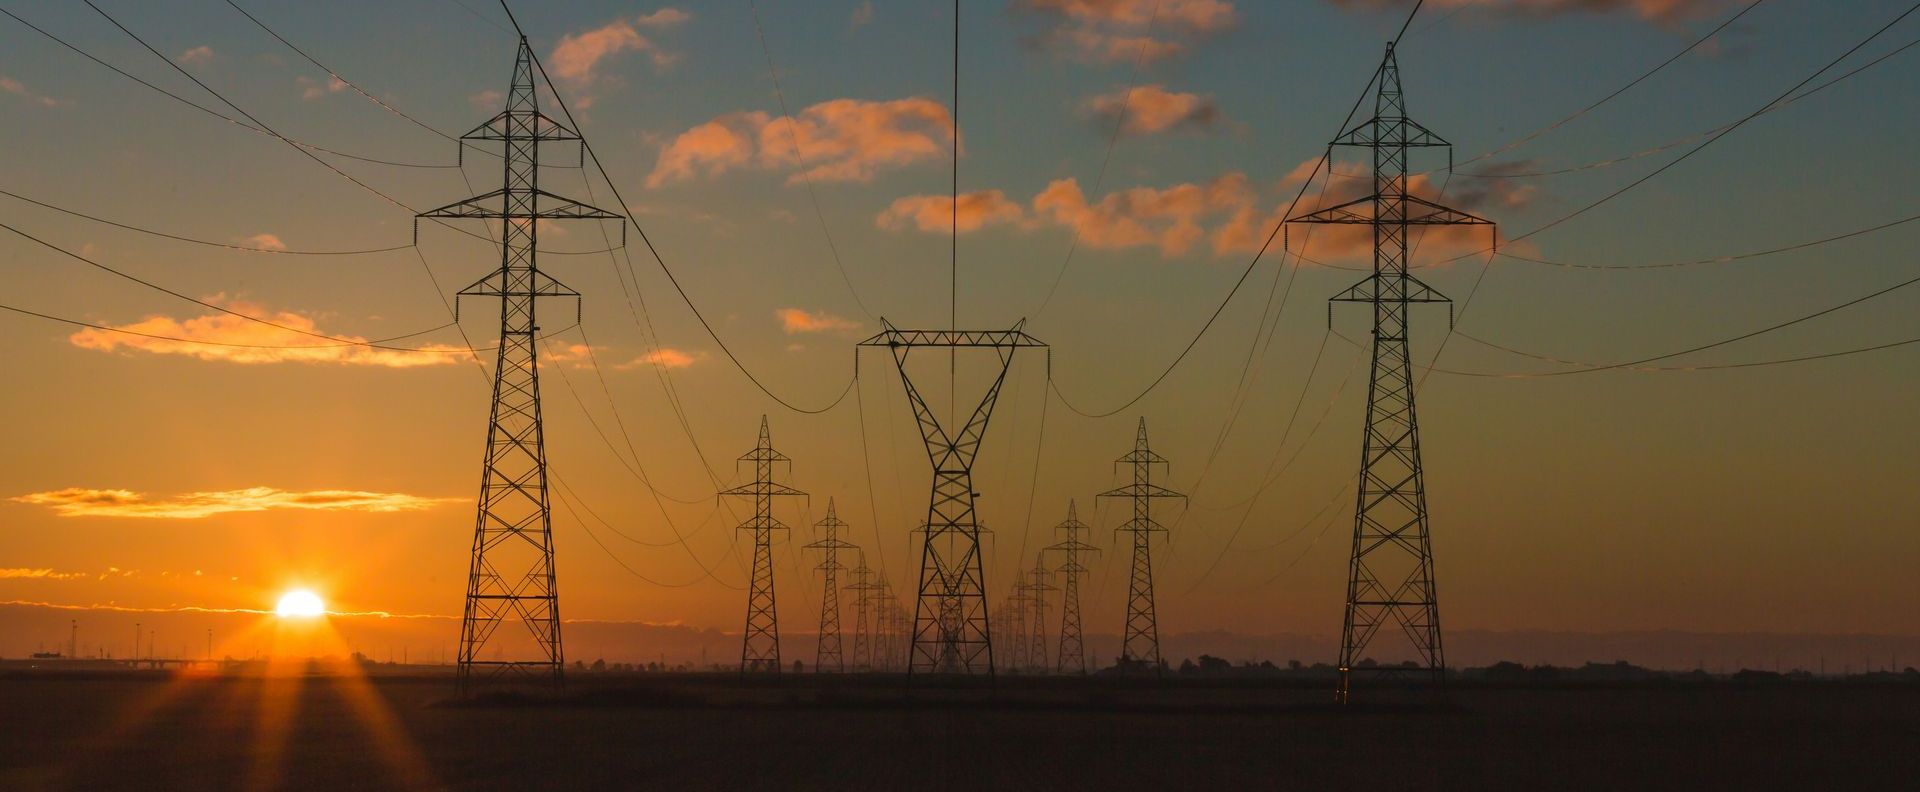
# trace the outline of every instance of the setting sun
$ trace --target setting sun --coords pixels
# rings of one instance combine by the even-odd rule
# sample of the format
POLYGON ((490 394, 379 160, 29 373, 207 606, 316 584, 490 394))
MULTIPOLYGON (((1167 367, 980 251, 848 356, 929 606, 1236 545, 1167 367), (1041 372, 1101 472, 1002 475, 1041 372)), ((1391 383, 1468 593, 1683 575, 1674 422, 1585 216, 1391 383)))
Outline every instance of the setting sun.
POLYGON ((283 618, 305 618, 321 616, 325 613, 324 602, 315 594, 309 590, 300 589, 287 592, 278 601, 275 611, 276 615, 283 618))

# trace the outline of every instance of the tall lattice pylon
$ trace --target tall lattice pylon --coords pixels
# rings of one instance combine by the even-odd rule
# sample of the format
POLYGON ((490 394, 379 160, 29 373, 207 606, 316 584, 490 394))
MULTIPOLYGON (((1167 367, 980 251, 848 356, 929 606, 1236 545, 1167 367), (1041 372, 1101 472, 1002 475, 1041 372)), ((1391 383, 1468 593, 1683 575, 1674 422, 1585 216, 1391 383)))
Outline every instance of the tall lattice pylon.
POLYGON ((1003 626, 1003 634, 1009 639, 1003 642, 1008 648, 1005 669, 1019 674, 1027 668, 1030 645, 1028 639, 1030 632, 1027 621, 1031 615, 1031 600, 1030 585, 1023 570, 1016 570, 1014 577, 1019 581, 1013 588, 1012 593, 1002 604, 997 618, 1003 626))
POLYGON ((579 294, 540 270, 536 260, 541 221, 564 219, 618 220, 624 216, 551 194, 539 188, 541 143, 580 140, 575 131, 539 112, 533 79, 534 58, 524 38, 520 39, 505 109, 462 137, 461 145, 498 143, 502 146, 503 180, 502 188, 419 214, 420 218, 500 220, 500 268, 457 293, 456 302, 465 297, 498 298, 501 329, 457 661, 457 680, 463 692, 482 679, 510 676, 545 678, 557 685, 562 681, 564 665, 539 386, 537 302, 539 297, 571 297, 578 301, 579 294), (506 620, 519 620, 530 632, 537 649, 532 656, 506 660, 503 651, 482 657, 499 626, 506 620))
POLYGON ((776 464, 792 464, 789 458, 772 447, 767 419, 762 415, 756 448, 738 458, 741 463, 752 463, 755 477, 753 481, 725 490, 719 494, 752 498, 755 514, 739 525, 737 529, 751 531, 754 544, 754 558, 743 637, 741 673, 781 673, 780 649, 771 536, 773 532, 789 529, 772 514, 773 498, 779 496, 802 496, 806 494, 774 480, 776 464))
POLYGON ((871 581, 872 571, 866 564, 862 550, 857 564, 849 573, 853 582, 845 588, 855 594, 855 613, 854 646, 852 656, 854 670, 863 672, 875 670, 875 622, 873 616, 873 591, 879 587, 871 581))
POLYGON ((1082 562, 1086 555, 1099 552, 1098 548, 1083 541, 1081 536, 1089 527, 1077 519, 1077 503, 1070 500, 1067 518, 1055 526, 1056 530, 1065 534, 1064 540, 1045 549, 1061 553, 1063 563, 1054 569, 1062 574, 1062 618, 1055 668, 1061 673, 1087 674, 1087 668, 1083 638, 1079 581, 1087 569, 1082 562))
POLYGON ((1490 221, 1408 194, 1408 149, 1451 145, 1407 116, 1393 44, 1389 44, 1376 77, 1377 89, 1375 114, 1330 144, 1371 149, 1375 191, 1369 196, 1291 218, 1287 222, 1370 225, 1374 241, 1374 267, 1371 276, 1332 299, 1337 302, 1359 302, 1373 306, 1372 363, 1358 487, 1336 698, 1343 703, 1349 699, 1354 671, 1402 671, 1400 664, 1362 663, 1364 652, 1382 626, 1395 623, 1407 639, 1418 662, 1437 683, 1445 680, 1445 667, 1409 351, 1408 305, 1450 301, 1407 272, 1410 226, 1490 225, 1490 221))
POLYGON ((859 344, 863 347, 883 347, 890 350, 924 440, 934 472, 907 662, 907 673, 994 674, 994 668, 979 525, 976 516, 972 470, 985 430, 1018 349, 1046 346, 1023 331, 1024 321, 1005 331, 901 330, 882 318, 882 331, 859 344), (998 373, 962 427, 945 427, 908 376, 907 363, 913 349, 930 348, 988 348, 994 350, 1000 363, 998 373))
POLYGON ((817 673, 840 673, 846 671, 842 645, 838 573, 846 568, 839 563, 839 550, 858 550, 857 545, 839 539, 839 530, 848 525, 837 518, 834 500, 830 496, 825 518, 815 524, 824 538, 808 544, 804 548, 822 550, 823 560, 817 567, 823 574, 823 586, 820 625, 818 631, 815 669, 817 673))
POLYGON ((1137 427, 1136 444, 1133 450, 1115 462, 1132 467, 1132 483, 1103 493, 1099 497, 1125 498, 1132 502, 1132 517, 1115 530, 1131 536, 1132 561, 1122 653, 1119 665, 1122 672, 1145 669, 1158 674, 1162 672, 1151 556, 1151 536, 1167 530, 1151 517, 1151 503, 1157 498, 1185 498, 1182 494, 1152 483, 1154 466, 1167 466, 1167 459, 1150 450, 1145 419, 1140 418, 1137 427))
POLYGON ((1028 594, 1031 613, 1027 620, 1028 628, 1027 640, 1029 648, 1027 652, 1028 667, 1035 674, 1045 674, 1048 670, 1045 623, 1047 611, 1048 592, 1059 591, 1058 587, 1051 585, 1042 558, 1037 557, 1035 566, 1029 572, 1028 594))

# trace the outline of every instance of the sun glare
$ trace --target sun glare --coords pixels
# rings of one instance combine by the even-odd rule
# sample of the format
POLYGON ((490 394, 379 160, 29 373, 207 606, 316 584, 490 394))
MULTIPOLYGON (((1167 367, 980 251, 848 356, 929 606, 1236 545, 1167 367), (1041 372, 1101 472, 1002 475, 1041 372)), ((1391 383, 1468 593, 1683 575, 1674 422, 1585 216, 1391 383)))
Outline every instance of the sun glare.
POLYGON ((275 610, 276 615, 283 618, 309 618, 324 615, 325 609, 322 600, 313 592, 306 590, 293 590, 284 594, 279 600, 275 610))

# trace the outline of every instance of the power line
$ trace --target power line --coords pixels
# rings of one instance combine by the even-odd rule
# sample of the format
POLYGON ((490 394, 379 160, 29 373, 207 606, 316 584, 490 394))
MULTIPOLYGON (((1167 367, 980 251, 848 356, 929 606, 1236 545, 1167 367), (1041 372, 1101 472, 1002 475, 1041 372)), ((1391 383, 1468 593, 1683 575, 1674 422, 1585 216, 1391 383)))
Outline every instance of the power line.
POLYGON ((1920 219, 1920 213, 1896 220, 1821 238, 1763 250, 1682 261, 1618 265, 1599 265, 1556 261, 1501 251, 1497 256, 1521 261, 1570 269, 1613 271, 1667 269, 1701 265, 1733 262, 1805 249, 1869 234, 1897 227, 1920 219))
MULTIPOLYGON (((327 349, 362 345, 348 342, 314 345, 282 345, 227 342, 162 335, 109 326, 48 314, 8 305, 0 304, 0 310, 59 323, 113 333, 164 341, 219 347, 251 349, 282 350, 327 349)), ((455 325, 450 323, 398 336, 376 339, 365 344, 381 344, 427 334, 455 325)), ((450 354, 466 350, 445 350, 413 349, 408 351, 431 353, 450 354)), ((389 347, 380 347, 384 349, 400 349, 389 347)))
POLYGON ((405 162, 357 155, 285 137, 263 127, 238 120, 183 97, 116 66, 47 31, 4 8, 0 8, 1 13, 60 45, 124 77, 187 106, 226 122, 263 135, 277 138, 301 148, 368 163, 398 167, 441 169, 459 168, 459 164, 440 164, 405 162))
POLYGON ((772 54, 761 25, 756 2, 749 0, 749 7, 757 38, 766 60, 770 79, 785 121, 796 160, 801 168, 799 176, 808 194, 813 210, 828 246, 836 269, 858 308, 870 319, 876 318, 862 300, 847 271, 826 219, 804 155, 799 144, 796 122, 789 110, 772 54))
POLYGON ((412 244, 369 249, 326 251, 298 250, 240 245, 194 238, 132 225, 53 205, 0 188, 0 194, 47 209, 94 222, 126 230, 172 240, 207 246, 248 252, 287 255, 307 255, 314 256, 337 255, 341 256, 373 254, 403 250, 413 247, 412 244))

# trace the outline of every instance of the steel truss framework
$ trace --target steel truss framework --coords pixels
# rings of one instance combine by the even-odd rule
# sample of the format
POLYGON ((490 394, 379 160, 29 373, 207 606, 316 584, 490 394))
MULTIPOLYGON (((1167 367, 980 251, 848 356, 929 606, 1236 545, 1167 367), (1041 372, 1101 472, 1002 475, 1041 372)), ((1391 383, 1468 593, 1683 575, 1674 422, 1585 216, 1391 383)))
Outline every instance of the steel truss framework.
POLYGON ((782 672, 771 540, 773 531, 786 531, 788 527, 772 515, 773 498, 779 496, 803 496, 807 494, 773 480, 775 464, 792 464, 789 458, 772 447, 767 419, 763 414, 760 424, 758 440, 755 448, 737 459, 742 463, 752 463, 755 476, 753 481, 722 491, 720 495, 752 498, 755 513, 736 528, 752 532, 754 547, 753 568, 748 598, 742 648, 741 674, 782 672))
POLYGON ((577 133, 539 111, 534 87, 532 54, 525 39, 520 40, 505 109, 461 138, 463 147, 474 140, 501 144, 504 182, 502 188, 419 214, 419 218, 500 220, 500 268, 459 292, 455 300, 467 297, 499 298, 501 330, 457 661, 457 681, 464 692, 479 680, 501 677, 543 678, 560 685, 564 666, 538 374, 536 304, 539 297, 580 295, 538 269, 536 256, 539 221, 564 219, 619 220, 624 216, 540 190, 540 144, 579 140, 577 133), (482 657, 498 626, 510 619, 523 623, 538 646, 538 658, 514 660, 482 657))
POLYGON ((1410 671, 1404 665, 1367 663, 1364 652, 1384 625, 1397 625, 1417 656, 1417 667, 1438 683, 1445 680, 1445 664, 1420 451, 1408 337, 1408 305, 1451 301, 1407 272, 1410 226, 1491 225, 1487 220, 1408 194, 1408 149, 1451 145, 1407 117, 1394 48, 1389 44, 1378 72, 1375 116, 1335 139, 1331 144, 1371 149, 1375 191, 1371 196, 1288 219, 1290 223, 1370 225, 1374 240, 1374 272, 1332 301, 1366 303, 1373 307, 1372 359, 1340 657, 1337 701, 1349 701, 1354 673, 1410 671))
POLYGON ((989 419, 1018 349, 1047 347, 1023 331, 1024 320, 1007 331, 901 330, 882 318, 882 331, 859 344, 863 347, 883 347, 890 350, 925 443, 934 471, 913 623, 907 655, 907 674, 994 674, 994 669, 979 525, 976 517, 972 470, 989 419), (913 349, 929 348, 988 348, 996 352, 1000 370, 963 426, 944 428, 908 375, 906 365, 913 349))
POLYGON ((1062 621, 1055 667, 1059 673, 1075 673, 1083 675, 1087 673, 1083 639, 1079 583, 1087 569, 1081 561, 1086 554, 1099 552, 1098 548, 1083 541, 1080 536, 1089 527, 1077 519, 1077 503, 1070 500, 1067 518, 1054 528, 1066 535, 1064 540, 1044 549, 1060 552, 1063 558, 1062 564, 1054 569, 1063 574, 1062 593, 1062 621))
MULTIPOLYGON (((823 575, 822 605, 816 654, 815 671, 840 673, 846 671, 841 632, 838 573, 846 568, 839 561, 839 550, 859 550, 857 545, 839 539, 839 530, 848 526, 845 522, 838 519, 834 500, 830 496, 825 518, 815 524, 823 535, 822 539, 805 545, 806 549, 822 550, 824 560, 816 567, 823 575)), ((856 630, 863 628, 865 613, 856 605, 856 630)), ((860 641, 856 635, 856 664, 858 660, 860 641)))
POLYGON ((1048 671, 1045 624, 1048 592, 1060 590, 1049 583, 1048 572, 1040 558, 1036 558, 1036 564, 1028 573, 1027 591, 1030 599, 1031 614, 1027 617, 1028 633, 1026 640, 1028 647, 1026 651, 1026 666, 1032 673, 1043 674, 1048 671))
POLYGON ((1132 501, 1132 517, 1114 530, 1131 534, 1132 561, 1122 653, 1119 664, 1122 673, 1150 669, 1157 675, 1164 673, 1158 639, 1156 606, 1151 557, 1151 536, 1156 533, 1164 533, 1167 529, 1151 518, 1151 504, 1154 499, 1171 498, 1185 499, 1185 495, 1152 483, 1154 465, 1167 466, 1167 459, 1150 450, 1145 419, 1139 418, 1134 450, 1116 460, 1116 465, 1125 464, 1131 466, 1133 479, 1130 484, 1102 493, 1098 497, 1124 498, 1132 501))
POLYGON ((846 588, 854 593, 856 617, 855 624, 853 658, 854 670, 863 672, 875 670, 877 642, 876 627, 873 611, 875 592, 880 586, 871 581, 872 570, 867 566, 861 551, 859 563, 849 572, 854 582, 846 588))

